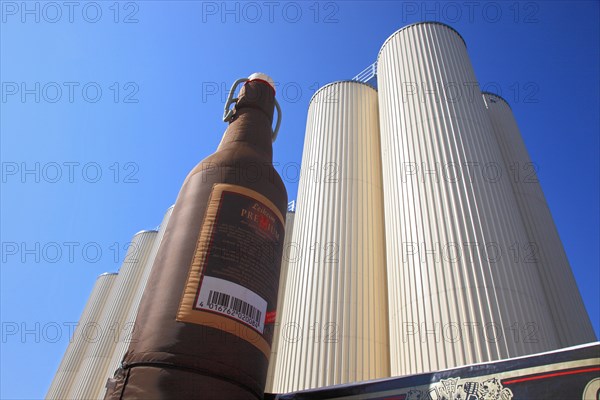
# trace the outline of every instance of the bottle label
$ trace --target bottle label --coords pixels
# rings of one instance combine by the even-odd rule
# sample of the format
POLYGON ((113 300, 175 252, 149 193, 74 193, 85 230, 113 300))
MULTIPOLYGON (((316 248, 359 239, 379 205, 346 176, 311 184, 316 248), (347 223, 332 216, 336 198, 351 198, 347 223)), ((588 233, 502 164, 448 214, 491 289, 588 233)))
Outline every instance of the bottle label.
POLYGON ((192 323, 208 326, 229 332, 253 344, 269 357, 273 331, 272 321, 267 317, 275 312, 284 234, 285 221, 283 215, 269 199, 259 193, 244 187, 228 184, 215 184, 211 193, 177 316, 177 321, 192 323))

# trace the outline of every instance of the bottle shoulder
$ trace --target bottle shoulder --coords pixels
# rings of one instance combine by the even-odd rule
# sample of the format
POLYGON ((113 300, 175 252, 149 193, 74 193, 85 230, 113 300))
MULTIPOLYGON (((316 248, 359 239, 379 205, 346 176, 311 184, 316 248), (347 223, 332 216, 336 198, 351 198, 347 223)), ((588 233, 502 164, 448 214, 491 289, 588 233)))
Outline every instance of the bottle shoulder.
POLYGON ((204 170, 208 164, 213 164, 213 167, 227 167, 234 166, 239 168, 242 167, 248 168, 250 166, 258 165, 273 168, 271 154, 263 151, 260 147, 246 144, 229 144, 222 146, 215 152, 205 158, 201 161, 192 169, 191 173, 204 170))
POLYGON ((214 183, 231 183, 249 187, 254 186, 259 183, 272 185, 278 190, 282 190, 287 195, 287 191, 284 183, 281 177, 273 165, 270 155, 266 155, 258 149, 251 146, 235 146, 228 148, 224 148, 212 154, 204 159, 193 168, 186 178, 186 182, 199 173, 206 176, 202 181, 210 181, 214 183))

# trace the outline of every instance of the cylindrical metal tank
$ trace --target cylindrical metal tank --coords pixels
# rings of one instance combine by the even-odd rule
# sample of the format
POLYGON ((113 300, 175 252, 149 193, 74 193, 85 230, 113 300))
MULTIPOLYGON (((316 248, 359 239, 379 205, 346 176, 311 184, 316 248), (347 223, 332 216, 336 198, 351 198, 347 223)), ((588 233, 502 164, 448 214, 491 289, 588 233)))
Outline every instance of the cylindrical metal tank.
POLYGON ((98 323, 107 302, 110 302, 110 294, 117 277, 117 273, 105 273, 98 277, 91 294, 87 302, 75 331, 67 348, 59 367, 47 393, 46 399, 67 399, 81 365, 83 359, 87 348, 96 335, 95 328, 98 323))
MULTIPOLYGON (((166 230, 173 209, 172 205, 166 212, 158 229, 158 233, 153 243, 137 284, 132 283, 131 288, 133 292, 133 296, 123 319, 118 326, 122 327, 119 332, 120 332, 112 357, 104 374, 104 382, 113 377, 114 373, 119 367, 130 342, 132 333, 135 328, 135 320, 141 299, 159 247, 166 230)), ((98 399, 103 399, 106 391, 104 384, 97 396, 98 399)))
POLYGON ((595 341, 596 337, 572 272, 563 246, 537 176, 538 165, 531 161, 510 106, 504 99, 495 94, 484 92, 483 97, 496 139, 507 167, 507 175, 512 185, 531 245, 532 255, 537 261, 542 282, 546 296, 558 334, 561 348, 595 341))
POLYGON ((536 265, 526 258, 528 240, 511 185, 504 174, 505 168, 462 37, 449 26, 434 21, 407 26, 394 33, 383 45, 378 57, 378 79, 389 289, 391 374, 395 375, 412 374, 545 351, 560 347, 536 265))
POLYGON ((110 297, 98 321, 97 337, 91 342, 87 348, 73 386, 66 398, 71 399, 95 399, 102 393, 106 383, 105 372, 112 357, 117 343, 122 331, 131 334, 128 330, 132 327, 121 325, 135 297, 135 290, 139 285, 141 277, 144 276, 144 268, 158 233, 154 230, 147 230, 136 233, 128 245, 126 255, 119 271, 110 297))
MULTIPOLYGON (((293 211, 288 211, 286 215, 285 235, 283 249, 283 255, 281 265, 277 305, 279 311, 283 308, 285 288, 286 288, 287 276, 290 255, 293 249, 292 236, 295 214, 293 211)), ((279 339, 281 329, 281 312, 277 312, 275 322, 274 334, 271 348, 271 352, 267 374, 267 378, 265 388, 265 393, 273 393, 273 387, 275 368, 277 361, 277 354, 279 339)))
POLYGON ((371 86, 354 81, 343 81, 326 85, 317 91, 310 101, 293 234, 289 260, 273 389, 277 393, 385 377, 389 376, 389 360, 385 266, 385 246, 377 94, 371 86))

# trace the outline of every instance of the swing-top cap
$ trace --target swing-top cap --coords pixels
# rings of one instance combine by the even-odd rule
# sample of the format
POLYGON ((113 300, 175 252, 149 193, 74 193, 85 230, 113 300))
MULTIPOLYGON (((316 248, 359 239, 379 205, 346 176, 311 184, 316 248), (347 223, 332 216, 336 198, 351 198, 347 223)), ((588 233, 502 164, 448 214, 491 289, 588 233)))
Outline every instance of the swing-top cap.
POLYGON ((261 81, 268 83, 275 92, 275 85, 273 80, 271 77, 264 73, 258 72, 252 74, 248 77, 248 81, 258 80, 261 81))

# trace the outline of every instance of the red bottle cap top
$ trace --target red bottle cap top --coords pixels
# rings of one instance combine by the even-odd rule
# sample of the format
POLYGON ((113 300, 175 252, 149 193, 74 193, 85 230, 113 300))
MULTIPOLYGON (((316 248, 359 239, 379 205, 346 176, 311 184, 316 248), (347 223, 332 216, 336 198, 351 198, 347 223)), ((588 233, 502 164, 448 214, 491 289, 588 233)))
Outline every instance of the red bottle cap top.
POLYGON ((258 72, 252 74, 248 77, 248 81, 256 81, 254 80, 262 81, 268 84, 269 84, 275 93, 275 86, 274 82, 272 78, 266 74, 258 72))

